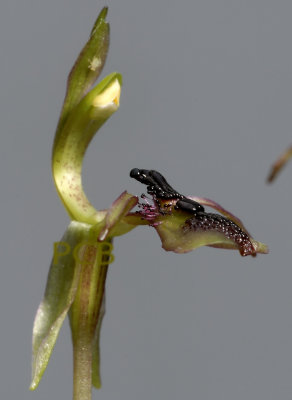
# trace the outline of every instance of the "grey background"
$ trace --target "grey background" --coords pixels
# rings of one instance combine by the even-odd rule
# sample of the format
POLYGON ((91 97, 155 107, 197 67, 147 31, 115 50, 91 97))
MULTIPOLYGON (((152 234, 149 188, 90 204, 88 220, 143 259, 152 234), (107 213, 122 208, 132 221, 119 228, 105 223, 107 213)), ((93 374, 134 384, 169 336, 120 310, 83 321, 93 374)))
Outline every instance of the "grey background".
MULTIPOLYGON (((291 186, 292 164, 287 167, 273 186, 266 186, 265 179, 271 164, 283 149, 291 143, 292 107, 292 2, 263 0, 147 0, 108 0, 111 27, 111 47, 103 76, 115 70, 123 73, 124 83, 120 109, 101 130, 90 147, 84 165, 84 185, 86 193, 97 208, 106 208, 125 189, 134 194, 141 194, 142 186, 128 177, 129 170, 134 167, 158 169, 182 193, 209 197, 241 217, 254 237, 270 245, 270 254, 241 259, 239 252, 202 248, 184 256, 164 252, 154 230, 140 227, 115 241, 115 263, 110 266, 107 284, 107 311, 101 334, 102 389, 93 393, 93 399, 110 400, 179 399, 220 400, 285 400, 292 398, 292 245, 291 186)), ((51 177, 50 158, 54 132, 64 95, 66 78, 74 60, 87 39, 94 20, 104 3, 94 0, 36 0, 28 1, 4 0, 0 7, 1 96, 1 133, 0 158, 1 190, 1 260, 0 301, 1 329, 0 352, 0 399, 70 399, 72 391, 72 358, 68 322, 64 325, 48 368, 37 391, 29 392, 32 324, 37 307, 42 298, 54 241, 60 240, 69 220, 56 194, 51 177)))

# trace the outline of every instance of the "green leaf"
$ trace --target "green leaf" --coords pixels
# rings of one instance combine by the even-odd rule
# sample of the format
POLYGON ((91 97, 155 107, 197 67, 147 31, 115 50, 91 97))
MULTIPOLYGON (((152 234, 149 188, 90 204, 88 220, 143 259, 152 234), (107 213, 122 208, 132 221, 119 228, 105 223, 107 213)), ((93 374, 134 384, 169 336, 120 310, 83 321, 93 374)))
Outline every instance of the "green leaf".
POLYGON ((72 303, 75 297, 81 266, 81 264, 75 261, 73 252, 77 245, 87 238, 90 233, 91 226, 73 221, 72 220, 60 243, 55 246, 55 250, 48 277, 44 298, 39 307, 35 318, 33 330, 33 353, 31 390, 36 389, 47 366, 58 335, 63 322, 72 303))

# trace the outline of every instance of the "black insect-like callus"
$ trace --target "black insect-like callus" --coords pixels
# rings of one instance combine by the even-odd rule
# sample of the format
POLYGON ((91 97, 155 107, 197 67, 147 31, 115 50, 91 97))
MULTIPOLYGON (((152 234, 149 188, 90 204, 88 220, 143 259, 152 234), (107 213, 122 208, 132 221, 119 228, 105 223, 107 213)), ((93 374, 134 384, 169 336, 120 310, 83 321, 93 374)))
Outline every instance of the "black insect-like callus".
POLYGON ((204 207, 199 203, 191 199, 184 197, 186 198, 181 199, 176 202, 175 209, 184 211, 194 215, 196 215, 199 213, 204 213, 205 211, 204 207))
POLYGON ((131 177, 144 184, 147 185, 147 190, 148 194, 154 195, 157 200, 161 200, 180 199, 185 197, 171 187, 163 176, 163 175, 158 172, 159 171, 134 168, 130 173, 130 177, 131 177))

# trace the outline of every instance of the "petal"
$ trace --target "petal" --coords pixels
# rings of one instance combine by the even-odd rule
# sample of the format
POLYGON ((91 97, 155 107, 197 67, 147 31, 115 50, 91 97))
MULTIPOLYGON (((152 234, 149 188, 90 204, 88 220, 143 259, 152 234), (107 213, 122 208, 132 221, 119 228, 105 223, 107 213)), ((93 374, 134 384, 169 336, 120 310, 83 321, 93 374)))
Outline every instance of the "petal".
POLYGON ((103 79, 95 88, 91 88, 101 72, 106 59, 109 43, 109 25, 106 21, 107 11, 106 6, 98 16, 87 42, 76 61, 68 77, 67 90, 55 136, 52 158, 52 171, 57 191, 71 219, 86 223, 95 224, 102 221, 104 215, 96 210, 87 198, 83 190, 81 176, 83 159, 88 146, 97 131, 118 108, 121 89, 122 79, 120 74, 114 73, 103 79))
POLYGON ((130 194, 125 191, 115 200, 111 207, 107 211, 105 219, 103 228, 102 228, 98 237, 98 240, 101 241, 105 240, 109 236, 116 236, 121 235, 126 233, 135 227, 122 220, 122 218, 128 214, 130 210, 131 210, 137 205, 138 201, 138 197, 134 196, 130 194))
POLYGON ((54 144, 52 162, 53 175, 57 191, 71 219, 90 224, 95 224, 103 219, 104 214, 98 212, 88 200, 83 190, 82 183, 82 164, 87 148, 97 131, 106 121, 119 107, 119 99, 121 88, 121 75, 117 73, 113 73, 104 79, 81 100, 71 113, 63 128, 60 136, 56 137, 54 144))

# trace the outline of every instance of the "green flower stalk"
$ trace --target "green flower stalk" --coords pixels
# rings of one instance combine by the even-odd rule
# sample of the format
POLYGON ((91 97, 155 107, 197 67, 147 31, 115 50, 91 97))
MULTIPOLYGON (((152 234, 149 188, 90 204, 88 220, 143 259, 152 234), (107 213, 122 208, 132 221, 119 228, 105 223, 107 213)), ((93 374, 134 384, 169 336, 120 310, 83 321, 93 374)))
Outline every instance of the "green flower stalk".
POLYGON ((165 250, 184 253, 204 245, 239 250, 240 254, 254 256, 258 253, 267 253, 267 246, 252 239, 240 220, 214 202, 203 198, 187 197, 175 191, 158 171, 133 169, 130 176, 147 185, 148 199, 142 195, 141 199, 124 191, 107 210, 98 211, 90 202, 83 191, 82 182, 82 163, 89 144, 97 131, 119 107, 122 78, 119 73, 111 73, 93 88, 95 82, 100 74, 105 62, 109 44, 109 26, 106 20, 107 8, 103 8, 95 23, 88 41, 82 50, 69 75, 66 94, 55 136, 52 157, 52 172, 58 194, 71 220, 60 242, 54 243, 54 251, 44 296, 36 314, 33 330, 33 353, 31 390, 36 389, 47 366, 65 316, 69 315, 73 346, 74 378, 73 400, 90 400, 92 387, 101 387, 99 364, 99 338, 102 320, 105 310, 105 287, 108 265, 113 262, 113 238, 126 233, 140 225, 147 225, 156 229, 165 250), (206 212, 204 206, 213 208, 223 215, 206 212))

